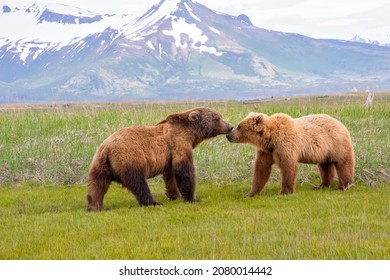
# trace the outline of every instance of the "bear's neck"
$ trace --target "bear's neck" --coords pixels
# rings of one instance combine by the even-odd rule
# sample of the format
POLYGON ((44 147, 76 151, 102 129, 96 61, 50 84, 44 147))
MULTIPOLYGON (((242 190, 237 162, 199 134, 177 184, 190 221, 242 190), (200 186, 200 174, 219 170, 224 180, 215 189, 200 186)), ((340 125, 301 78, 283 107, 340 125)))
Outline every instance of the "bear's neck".
POLYGON ((197 147, 204 139, 196 139, 194 140, 192 145, 193 149, 197 147))

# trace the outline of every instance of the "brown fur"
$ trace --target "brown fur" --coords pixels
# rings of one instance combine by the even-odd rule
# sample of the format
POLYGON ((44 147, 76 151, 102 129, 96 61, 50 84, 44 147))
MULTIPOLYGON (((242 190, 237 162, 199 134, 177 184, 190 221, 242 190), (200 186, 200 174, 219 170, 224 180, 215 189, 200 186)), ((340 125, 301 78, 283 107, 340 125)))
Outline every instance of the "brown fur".
POLYGON ((350 134, 346 127, 339 121, 325 114, 310 115, 295 119, 285 114, 280 113, 269 116, 264 114, 250 113, 227 137, 230 142, 239 143, 247 143, 256 147, 257 153, 254 168, 252 187, 249 195, 253 196, 261 192, 269 178, 271 173, 272 166, 275 162, 280 168, 282 177, 281 194, 289 194, 295 192, 295 181, 298 169, 298 163, 318 164, 321 178, 321 186, 330 186, 337 172, 339 180, 339 189, 345 190, 349 188, 353 181, 355 160, 350 134))
POLYGON ((228 134, 233 127, 222 119, 221 114, 211 109, 205 107, 201 107, 170 115, 165 120, 154 126, 142 126, 123 128, 114 133, 105 140, 98 149, 92 161, 88 176, 88 210, 98 211, 102 210, 104 197, 112 180, 120 183, 130 191, 136 198, 140 206, 157 205, 152 196, 146 180, 162 173, 166 188, 166 194, 168 198, 175 199, 181 196, 185 201, 193 202, 195 190, 195 173, 193 161, 193 149, 204 140, 222 134, 228 134))

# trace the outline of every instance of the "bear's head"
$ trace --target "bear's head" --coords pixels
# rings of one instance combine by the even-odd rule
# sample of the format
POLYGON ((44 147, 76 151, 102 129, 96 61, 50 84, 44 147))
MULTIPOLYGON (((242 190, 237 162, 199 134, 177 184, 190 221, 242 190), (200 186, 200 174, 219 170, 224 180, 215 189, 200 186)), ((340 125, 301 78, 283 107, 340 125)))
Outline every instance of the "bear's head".
POLYGON ((245 143, 253 145, 253 146, 266 148, 269 142, 270 137, 269 136, 269 130, 267 126, 268 116, 264 114, 260 113, 255 113, 251 112, 247 117, 243 119, 235 129, 233 129, 231 133, 226 136, 228 140, 233 143, 245 143))
POLYGON ((174 114, 169 115, 164 122, 180 125, 190 129, 199 140, 210 138, 223 134, 229 134, 234 127, 223 119, 222 115, 218 112, 212 109, 205 107, 198 107, 186 111, 174 114))

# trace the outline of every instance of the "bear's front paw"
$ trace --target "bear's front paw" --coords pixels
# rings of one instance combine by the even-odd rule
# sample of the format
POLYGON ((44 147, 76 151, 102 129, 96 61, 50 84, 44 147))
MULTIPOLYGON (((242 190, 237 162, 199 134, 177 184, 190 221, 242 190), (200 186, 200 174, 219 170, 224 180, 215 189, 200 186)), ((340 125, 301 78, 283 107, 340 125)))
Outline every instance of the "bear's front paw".
POLYGON ((322 187, 320 186, 314 186, 313 185, 312 190, 318 190, 322 187))
POLYGON ((293 193, 293 191, 292 190, 288 188, 285 188, 281 190, 280 194, 283 195, 288 195, 293 193))

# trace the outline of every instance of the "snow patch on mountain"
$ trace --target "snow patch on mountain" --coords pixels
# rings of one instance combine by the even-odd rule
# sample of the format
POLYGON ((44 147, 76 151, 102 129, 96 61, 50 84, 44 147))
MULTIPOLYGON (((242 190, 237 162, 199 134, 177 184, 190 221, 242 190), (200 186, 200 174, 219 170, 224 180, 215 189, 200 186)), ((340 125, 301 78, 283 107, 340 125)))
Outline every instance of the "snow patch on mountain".
POLYGON ((144 15, 137 19, 125 25, 121 29, 121 31, 127 38, 135 40, 143 40, 147 36, 152 34, 156 32, 155 26, 160 22, 165 19, 169 17, 172 12, 176 10, 181 0, 170 0, 166 1, 162 1, 157 5, 152 6, 144 15))
POLYGON ((47 4, 41 5, 24 2, 6 1, 1 1, 2 11, 0 9, 0 24, 3 28, 0 29, 0 46, 6 46, 7 51, 11 51, 18 55, 25 64, 28 56, 35 60, 39 55, 48 50, 58 50, 68 45, 76 43, 89 35, 101 32, 110 27, 118 29, 135 17, 128 15, 99 15, 86 10, 81 9, 58 4, 47 4))
POLYGON ((191 41, 191 47, 200 51, 201 52, 205 52, 220 56, 224 53, 222 52, 218 52, 215 47, 210 47, 204 44, 208 41, 208 36, 204 35, 202 30, 198 28, 195 24, 190 24, 186 22, 184 18, 173 18, 172 23, 172 30, 164 30, 163 34, 174 37, 176 47, 181 48, 186 48, 190 47, 189 44, 191 41))
MULTIPOLYGON (((188 22, 185 17, 179 16, 175 13, 180 12, 180 15, 187 13, 191 22, 201 22, 200 18, 196 16, 187 2, 180 0, 165 0, 167 1, 162 1, 147 11, 146 14, 134 21, 124 26, 120 31, 129 39, 139 41, 143 40, 147 37, 152 35, 158 32, 157 26, 166 20, 170 21, 171 29, 167 27, 166 29, 162 30, 162 34, 173 37, 177 48, 190 48, 203 52, 213 54, 217 56, 223 55, 223 52, 219 52, 215 47, 205 45, 209 38, 204 33, 202 29, 198 28, 196 24, 188 22)), ((216 34, 221 34, 218 30, 211 27, 207 27, 216 34)), ((154 49, 152 42, 147 43, 149 48, 154 49)))
POLYGON ((185 6, 187 10, 191 16, 193 18, 200 22, 201 22, 201 19, 196 16, 192 11, 192 10, 187 3, 184 3, 185 6))
POLYGON ((387 42, 381 42, 377 40, 372 40, 365 37, 361 35, 355 35, 350 41, 362 43, 374 45, 381 46, 390 47, 390 42, 386 43, 387 42))

